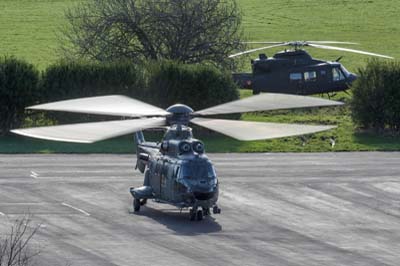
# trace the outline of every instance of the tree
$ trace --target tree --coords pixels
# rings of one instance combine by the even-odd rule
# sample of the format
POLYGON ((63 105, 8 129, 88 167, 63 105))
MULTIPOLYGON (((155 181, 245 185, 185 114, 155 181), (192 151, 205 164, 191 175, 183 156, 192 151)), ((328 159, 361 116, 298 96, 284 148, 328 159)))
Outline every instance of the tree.
POLYGON ((40 225, 32 227, 31 224, 31 220, 29 216, 25 216, 25 217, 18 219, 12 224, 10 232, 6 235, 0 238, 0 266, 26 266, 33 265, 33 257, 37 256, 40 253, 37 251, 32 251, 30 248, 30 243, 32 239, 37 233, 40 227, 40 225))
POLYGON ((66 56, 93 59, 99 61, 112 61, 120 59, 127 59, 136 61, 167 59, 183 63, 196 63, 205 62, 224 67, 234 67, 235 62, 226 56, 245 47, 241 42, 242 34, 240 27, 241 15, 235 0, 97 0, 89 0, 67 11, 65 15, 70 24, 62 31, 67 41, 62 46, 66 56))

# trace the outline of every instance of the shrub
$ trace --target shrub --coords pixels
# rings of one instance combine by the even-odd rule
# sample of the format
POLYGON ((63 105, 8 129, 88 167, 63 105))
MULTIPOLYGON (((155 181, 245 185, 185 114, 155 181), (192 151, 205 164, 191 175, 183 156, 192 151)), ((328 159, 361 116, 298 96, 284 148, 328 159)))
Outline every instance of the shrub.
POLYGON ((365 68, 359 70, 359 75, 358 79, 353 87, 353 99, 351 103, 353 121, 357 124, 365 129, 371 129, 377 131, 389 130, 392 132, 400 132, 400 62, 371 60, 365 68))
MULTIPOLYGON (((140 66, 129 62, 99 63, 75 62, 63 62, 50 66, 43 74, 41 85, 45 92, 45 101, 49 102, 84 97, 88 97, 111 94, 120 94, 132 97, 163 108, 179 102, 189 105, 196 110, 233 100, 238 99, 237 88, 229 73, 224 73, 212 66, 200 65, 186 65, 168 61, 151 62, 144 66, 140 66)), ((47 116, 62 123, 93 120, 93 116, 85 116, 74 114, 60 114, 54 113, 47 116)))
POLYGON ((23 121, 24 115, 24 108, 32 104, 40 98, 40 94, 38 88, 39 73, 34 67, 34 66, 24 61, 13 58, 1 58, 0 61, 0 134, 4 135, 8 133, 10 129, 19 127, 23 121))
POLYGON ((63 61, 56 64, 49 66, 43 74, 42 78, 41 87, 46 91, 46 101, 54 101, 84 97, 88 97, 112 94, 121 94, 138 98, 143 98, 143 92, 144 84, 143 73, 134 64, 127 62, 97 63, 63 61))
MULTIPOLYGON (((145 73, 132 63, 128 62, 97 63, 62 61, 48 67, 45 71, 42 76, 41 86, 45 92, 45 102, 50 102, 85 97, 89 97, 113 94, 120 94, 144 100, 145 88, 143 73, 145 73)), ((93 120, 93 116, 83 116, 80 114, 71 114, 49 113, 47 116, 62 123, 93 120)))
POLYGON ((207 65, 185 65, 169 61, 165 61, 160 63, 155 62, 148 65, 148 77, 147 86, 148 100, 152 103, 163 108, 166 108, 171 105, 179 102, 191 106, 194 110, 198 110, 222 103, 238 99, 238 94, 237 87, 229 73, 220 71, 214 67, 207 65))

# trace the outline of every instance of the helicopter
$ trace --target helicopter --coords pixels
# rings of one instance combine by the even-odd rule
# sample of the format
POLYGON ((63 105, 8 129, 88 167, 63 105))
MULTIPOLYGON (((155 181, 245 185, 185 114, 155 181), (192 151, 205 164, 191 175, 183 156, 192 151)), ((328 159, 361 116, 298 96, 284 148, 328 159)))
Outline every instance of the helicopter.
POLYGON ((50 140, 81 143, 91 143, 123 135, 134 133, 137 156, 136 167, 144 176, 143 186, 129 189, 133 199, 133 208, 136 213, 151 199, 156 202, 170 204, 180 209, 189 209, 190 220, 201 220, 208 215, 221 213, 221 209, 217 204, 219 193, 219 185, 217 173, 210 159, 206 156, 203 142, 194 138, 189 123, 204 127, 239 140, 252 140, 267 139, 309 134, 322 131, 329 130, 336 127, 329 125, 313 125, 270 123, 209 118, 206 116, 259 111, 311 107, 333 106, 341 105, 341 102, 311 97, 270 93, 261 94, 196 111, 184 104, 175 104, 165 110, 132 98, 120 95, 113 95, 81 98, 36 105, 26 108, 33 110, 57 111, 118 116, 130 119, 29 128, 15 129, 10 131, 24 136, 50 140), (165 134, 160 142, 145 141, 143 130, 164 130, 165 134))
POLYGON ((326 41, 290 41, 288 42, 244 42, 248 44, 272 44, 272 45, 240 52, 229 56, 231 58, 250 53, 271 48, 286 46, 295 47, 293 49, 281 51, 269 58, 264 54, 260 54, 258 59, 251 60, 252 73, 239 73, 233 74, 233 78, 240 87, 246 89, 252 89, 254 95, 262 92, 285 93, 291 94, 306 95, 329 93, 348 90, 351 84, 357 79, 357 75, 349 71, 339 62, 342 57, 340 57, 334 61, 326 61, 313 58, 308 52, 299 48, 306 46, 323 49, 336 50, 386 58, 393 59, 393 57, 364 51, 327 45, 325 44, 347 44, 354 45, 358 43, 350 42, 326 41))

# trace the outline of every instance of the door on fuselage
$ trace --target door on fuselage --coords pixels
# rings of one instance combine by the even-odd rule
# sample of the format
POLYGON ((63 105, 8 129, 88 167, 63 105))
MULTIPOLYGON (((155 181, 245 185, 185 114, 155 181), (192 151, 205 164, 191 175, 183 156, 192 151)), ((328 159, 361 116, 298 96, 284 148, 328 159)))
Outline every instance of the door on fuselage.
POLYGON ((345 74, 341 68, 339 67, 341 66, 333 66, 331 69, 329 77, 330 85, 332 91, 339 91, 343 90, 347 88, 346 82, 346 78, 345 74))
POLYGON ((160 190, 161 198, 165 200, 167 200, 169 199, 168 190, 168 170, 169 164, 167 161, 163 161, 162 165, 162 169, 160 175, 160 190))
POLYGON ((162 164, 162 160, 158 159, 155 163, 150 180, 150 185, 152 188, 156 198, 160 198, 161 194, 161 178, 162 164))
POLYGON ((173 201, 175 193, 175 180, 176 176, 175 171, 176 173, 176 168, 175 164, 167 161, 163 162, 163 167, 161 177, 161 197, 166 200, 171 201, 173 201))
POLYGON ((293 71, 289 72, 289 86, 292 93, 299 94, 303 94, 304 86, 304 82, 303 73, 300 71, 293 71))
POLYGON ((318 78, 320 78, 317 71, 314 69, 311 68, 304 71, 303 70, 304 84, 303 94, 306 95, 313 94, 318 92, 318 78))

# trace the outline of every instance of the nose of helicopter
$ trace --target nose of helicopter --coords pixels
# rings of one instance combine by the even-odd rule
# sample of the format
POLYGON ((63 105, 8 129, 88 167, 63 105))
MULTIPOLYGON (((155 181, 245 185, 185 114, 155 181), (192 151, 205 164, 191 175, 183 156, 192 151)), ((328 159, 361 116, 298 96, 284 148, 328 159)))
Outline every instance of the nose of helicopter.
POLYGON ((210 192, 205 192, 195 191, 197 192, 193 192, 195 199, 200 200, 208 200, 214 197, 215 192, 214 191, 210 192))
POLYGON ((348 78, 349 82, 351 83, 355 81, 358 77, 356 74, 352 73, 351 72, 348 78))
POLYGON ((201 183, 196 185, 191 188, 192 196, 197 200, 203 201, 212 199, 216 194, 219 187, 208 183, 201 183))

